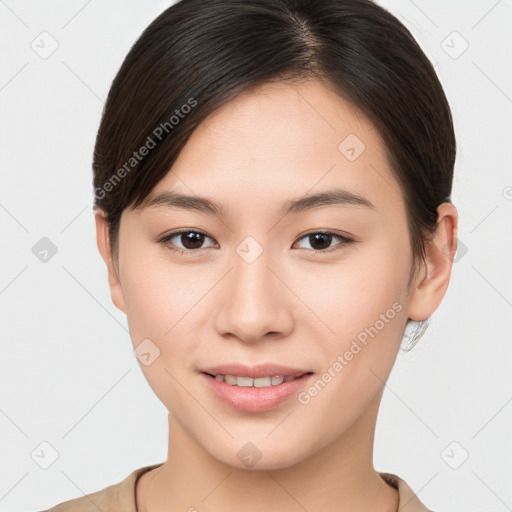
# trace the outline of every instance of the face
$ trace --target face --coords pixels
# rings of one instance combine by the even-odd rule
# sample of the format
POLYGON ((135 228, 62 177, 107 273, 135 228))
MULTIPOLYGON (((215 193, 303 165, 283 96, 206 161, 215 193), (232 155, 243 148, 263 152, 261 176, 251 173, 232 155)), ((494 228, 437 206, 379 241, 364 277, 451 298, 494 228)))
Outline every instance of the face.
POLYGON ((140 366, 153 390, 183 430, 207 453, 232 466, 244 467, 240 449, 263 456, 258 468, 278 468, 295 464, 344 436, 378 397, 391 370, 400 344, 412 299, 408 282, 413 262, 403 197, 386 159, 385 148, 374 126, 349 104, 317 80, 299 84, 268 84, 236 98, 206 119, 193 134, 170 171, 151 193, 150 199, 161 199, 140 210, 124 210, 119 229, 119 284, 110 283, 115 304, 126 312, 134 349, 148 353, 140 366), (171 199, 171 193, 193 196, 196 202, 171 199), (204 204, 199 197, 217 205, 218 212, 204 204))

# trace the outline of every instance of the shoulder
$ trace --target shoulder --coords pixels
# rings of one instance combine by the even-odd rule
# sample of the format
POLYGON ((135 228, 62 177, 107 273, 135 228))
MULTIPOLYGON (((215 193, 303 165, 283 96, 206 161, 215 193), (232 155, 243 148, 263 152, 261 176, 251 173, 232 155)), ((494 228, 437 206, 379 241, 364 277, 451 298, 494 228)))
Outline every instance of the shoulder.
POLYGON ((395 474, 382 472, 379 472, 380 476, 391 486, 398 490, 399 496, 399 503, 398 508, 399 512, 405 511, 410 512, 435 512, 430 509, 421 501, 417 495, 404 479, 395 474))
POLYGON ((159 463, 154 465, 142 467, 133 471, 123 480, 98 491, 60 503, 47 510, 41 512, 98 512, 99 509, 103 512, 137 512, 135 496, 135 486, 139 477, 146 472, 160 465, 159 463))
POLYGON ((107 487, 99 491, 66 501, 56 505, 44 512, 97 512, 99 510, 109 511, 117 510, 113 507, 117 506, 116 499, 119 495, 119 488, 120 484, 116 484, 107 487))

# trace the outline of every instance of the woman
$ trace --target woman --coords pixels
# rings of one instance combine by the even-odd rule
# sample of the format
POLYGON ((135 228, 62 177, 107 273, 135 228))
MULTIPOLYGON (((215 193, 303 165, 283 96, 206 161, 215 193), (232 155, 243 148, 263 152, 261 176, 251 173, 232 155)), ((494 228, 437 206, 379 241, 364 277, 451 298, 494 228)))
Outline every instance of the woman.
POLYGON ((112 85, 97 136, 93 162, 97 243, 107 268, 113 304, 126 313, 135 354, 152 389, 169 411, 169 448, 166 462, 134 470, 123 482, 52 508, 53 512, 84 510, 157 512, 165 510, 212 511, 428 511, 401 477, 374 470, 372 459, 376 419, 383 391, 409 323, 426 321, 439 306, 447 290, 456 246, 457 213, 450 200, 455 154, 455 139, 449 106, 434 69, 406 28, 392 15, 369 0, 182 0, 165 11, 146 29, 127 56, 112 85))

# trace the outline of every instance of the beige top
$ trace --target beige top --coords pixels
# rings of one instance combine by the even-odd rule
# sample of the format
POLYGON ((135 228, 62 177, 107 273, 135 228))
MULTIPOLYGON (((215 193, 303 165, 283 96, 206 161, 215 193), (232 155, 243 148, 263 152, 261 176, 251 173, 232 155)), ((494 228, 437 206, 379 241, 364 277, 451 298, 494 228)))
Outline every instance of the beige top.
MULTIPOLYGON (((137 512, 135 494, 135 488, 138 478, 148 471, 162 465, 162 463, 140 468, 135 470, 121 482, 107 487, 102 490, 58 504, 44 512, 98 512, 99 509, 103 512, 137 512)), ((399 496, 399 505, 398 510, 408 512, 431 512, 419 500, 413 491, 404 480, 393 474, 379 472, 380 476, 389 484, 398 490, 399 496)))

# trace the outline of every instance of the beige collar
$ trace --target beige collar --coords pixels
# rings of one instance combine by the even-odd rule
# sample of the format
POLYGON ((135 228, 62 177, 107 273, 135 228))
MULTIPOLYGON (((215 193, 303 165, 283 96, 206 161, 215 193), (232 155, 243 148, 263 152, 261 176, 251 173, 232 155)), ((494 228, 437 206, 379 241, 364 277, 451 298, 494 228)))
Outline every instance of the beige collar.
MULTIPOLYGON (((398 512, 430 512, 428 508, 422 503, 414 492, 406 482, 397 475, 389 473, 379 472, 379 475, 389 484, 398 490, 399 496, 398 512)), ((119 501, 119 505, 123 512, 137 512, 135 497, 135 487, 137 479, 145 473, 153 469, 162 465, 164 463, 159 463, 137 469, 118 485, 118 492, 117 497, 119 501)))

